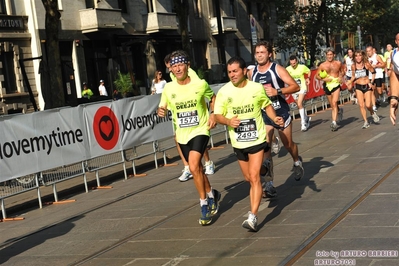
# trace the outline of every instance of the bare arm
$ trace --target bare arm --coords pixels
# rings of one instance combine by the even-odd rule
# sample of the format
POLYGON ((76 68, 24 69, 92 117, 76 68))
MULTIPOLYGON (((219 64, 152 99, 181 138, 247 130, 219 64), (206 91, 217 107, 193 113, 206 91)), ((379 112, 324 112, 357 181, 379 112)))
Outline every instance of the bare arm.
POLYGON ((284 121, 282 117, 276 116, 275 110, 274 109, 271 104, 264 108, 267 115, 273 122, 281 127, 284 125, 284 121))
POLYGON ((217 123, 215 116, 214 112, 213 114, 215 101, 216 99, 216 95, 214 94, 211 98, 209 102, 210 110, 211 113, 209 117, 208 124, 208 129, 210 129, 215 127, 217 123))
POLYGON ((386 64, 378 54, 377 56, 377 61, 378 61, 376 66, 378 66, 380 68, 385 68, 386 66, 386 64))

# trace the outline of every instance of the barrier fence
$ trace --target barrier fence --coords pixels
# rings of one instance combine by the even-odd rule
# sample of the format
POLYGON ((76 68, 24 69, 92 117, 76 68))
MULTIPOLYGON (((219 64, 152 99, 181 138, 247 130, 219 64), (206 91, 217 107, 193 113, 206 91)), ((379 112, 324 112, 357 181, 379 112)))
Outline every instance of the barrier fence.
MULTIPOLYGON (((100 180, 100 171, 116 165, 121 165, 126 180, 127 178, 126 162, 132 162, 133 176, 142 175, 136 172, 136 160, 152 155, 155 168, 158 168, 158 153, 162 154, 164 165, 168 166, 166 152, 176 147, 170 116, 164 119, 158 118, 155 113, 160 95, 150 96, 103 102, 70 108, 64 108, 23 115, 7 116, 0 118, 0 122, 9 125, 8 130, 4 125, 0 130, 0 167, 7 170, 0 172, 0 200, 3 220, 7 219, 5 199, 32 190, 37 190, 39 208, 42 208, 40 186, 53 186, 54 202, 58 202, 57 183, 76 177, 82 177, 86 192, 88 192, 87 172, 95 172, 97 188, 102 188, 100 180), (46 126, 42 123, 37 126, 26 121, 43 121, 47 121, 46 126), (18 152, 17 161, 12 157, 18 152), (13 136, 9 140, 3 136, 13 136), (25 162, 21 169, 21 160, 25 162), (50 123, 50 121, 61 122, 63 123, 50 123), (11 124, 7 122, 16 119, 11 124), (25 127, 20 125, 27 125, 32 127, 25 127), (48 130, 49 124, 53 127, 48 130), (33 161, 34 167, 30 167, 33 161)), ((327 109, 326 96, 317 94, 315 97, 306 99, 305 107, 310 107, 313 114, 318 108, 327 109)), ((224 134, 225 142, 229 143, 227 127, 223 125, 219 125, 211 130, 210 145, 214 149, 214 136, 218 134, 224 134)), ((340 102, 349 101, 350 95, 346 89, 341 92, 340 102)), ((295 104, 292 100, 290 104, 293 117, 297 109, 295 104)), ((216 93, 223 84, 210 85, 216 93)))

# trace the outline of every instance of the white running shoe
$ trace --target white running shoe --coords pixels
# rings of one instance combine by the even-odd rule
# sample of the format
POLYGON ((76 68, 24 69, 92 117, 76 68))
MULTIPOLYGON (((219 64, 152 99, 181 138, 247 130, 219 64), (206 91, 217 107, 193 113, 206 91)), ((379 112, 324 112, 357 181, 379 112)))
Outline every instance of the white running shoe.
POLYGON ((362 129, 366 129, 370 127, 370 125, 367 121, 365 122, 364 123, 362 127, 362 129))
POLYGON ((205 165, 205 174, 208 175, 213 175, 214 173, 215 166, 213 162, 214 161, 208 161, 210 162, 206 162, 205 165))
POLYGON ((274 138, 277 140, 273 141, 272 142, 272 148, 271 146, 272 152, 274 152, 276 154, 278 154, 281 148, 282 144, 281 145, 281 140, 277 137, 274 138))
POLYGON ((183 182, 187 181, 191 178, 193 177, 189 169, 185 168, 184 168, 182 172, 183 172, 181 176, 177 179, 179 179, 179 181, 183 182))
POLYGON ((336 131, 338 127, 338 126, 335 121, 333 121, 330 126, 331 130, 332 131, 336 131))
POLYGON ((307 131, 310 125, 311 117, 307 116, 307 120, 306 120, 305 124, 302 124, 301 129, 301 131, 305 132, 306 131, 307 131))
POLYGON ((257 230, 257 216, 252 213, 249 210, 248 215, 248 219, 243 222, 242 225, 245 228, 256 232, 257 230))
POLYGON ((380 119, 376 112, 374 112, 372 116, 373 117, 373 121, 374 123, 378 123, 380 120, 380 119))

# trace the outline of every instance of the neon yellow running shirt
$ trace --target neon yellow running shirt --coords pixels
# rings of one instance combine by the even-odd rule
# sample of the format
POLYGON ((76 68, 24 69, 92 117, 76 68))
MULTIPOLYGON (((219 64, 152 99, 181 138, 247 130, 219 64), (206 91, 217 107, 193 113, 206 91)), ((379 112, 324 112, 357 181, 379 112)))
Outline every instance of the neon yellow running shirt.
POLYGON ((310 73, 310 69, 304 65, 298 64, 296 68, 294 69, 291 65, 286 68, 286 69, 290 75, 296 82, 299 86, 301 91, 307 91, 307 88, 305 79, 304 75, 310 73))
POLYGON ((228 130, 233 148, 234 147, 240 149, 246 148, 260 144, 266 141, 266 131, 261 112, 262 109, 271 104, 270 100, 267 96, 263 87, 260 83, 254 82, 248 80, 246 86, 242 88, 237 88, 230 82, 225 85, 218 91, 215 103, 214 110, 215 114, 220 114, 229 119, 237 115, 241 122, 239 127, 235 129, 229 126, 228 130))
POLYGON ((159 107, 167 105, 167 109, 171 110, 176 136, 177 143, 186 144, 193 138, 199 135, 210 135, 208 128, 208 124, 209 114, 205 100, 205 98, 211 99, 214 94, 213 91, 205 80, 197 79, 191 79, 190 83, 183 85, 178 84, 177 81, 173 81, 166 84, 162 93, 159 107))

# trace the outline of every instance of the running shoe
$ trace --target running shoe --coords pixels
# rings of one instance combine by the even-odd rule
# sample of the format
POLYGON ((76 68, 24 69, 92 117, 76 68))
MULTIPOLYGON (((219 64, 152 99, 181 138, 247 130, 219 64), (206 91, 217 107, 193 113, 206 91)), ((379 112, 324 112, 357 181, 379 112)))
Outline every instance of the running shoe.
POLYGON ((304 176, 304 169, 302 165, 302 158, 303 157, 299 156, 299 161, 295 163, 294 164, 293 169, 295 176, 295 180, 298 181, 304 176))
POLYGON ((274 178, 273 169, 272 161, 271 160, 267 158, 268 159, 265 159, 263 163, 262 164, 262 165, 266 170, 264 174, 260 173, 261 179, 263 178, 263 181, 267 176, 270 177, 272 179, 274 178))
POLYGON ((257 216, 252 213, 249 210, 248 215, 248 219, 243 222, 242 225, 245 228, 251 230, 255 232, 257 231, 257 216))
POLYGON ((343 112, 344 112, 343 108, 339 108, 338 117, 338 122, 341 122, 343 119, 343 112))
POLYGON ((208 175, 213 175, 214 173, 215 166, 213 162, 214 161, 208 161, 210 162, 206 162, 205 165, 205 174, 208 175))
POLYGON ((189 170, 189 169, 184 168, 182 172, 183 172, 181 176, 177 179, 179 179, 179 181, 183 182, 187 181, 191 178, 193 177, 190 171, 189 170))
POLYGON ((214 198, 208 198, 208 204, 210 209, 211 215, 215 215, 218 211, 219 207, 219 201, 221 197, 221 193, 218 191, 214 189, 213 188, 213 192, 214 198))
POLYGON ((278 154, 280 150, 282 145, 281 144, 281 140, 277 137, 275 137, 275 141, 272 141, 272 152, 275 152, 273 153, 278 154))
POLYGON ((374 112, 372 116, 373 117, 373 121, 374 123, 378 123, 380 120, 380 119, 376 112, 374 112))
POLYGON ((366 129, 370 127, 370 125, 367 121, 365 122, 364 123, 362 127, 362 129, 366 129))
POLYGON ((301 131, 305 132, 306 131, 307 131, 310 125, 311 117, 308 116, 306 121, 305 124, 302 124, 301 129, 301 131))
POLYGON ((274 186, 273 185, 273 181, 269 181, 265 183, 265 187, 263 189, 263 198, 272 198, 277 197, 277 192, 274 186))
POLYGON ((337 123, 334 121, 333 121, 330 126, 331 130, 332 131, 336 131, 338 126, 337 127, 337 123))
POLYGON ((201 216, 199 220, 199 224, 202 225, 207 225, 211 223, 212 221, 211 211, 210 210, 209 205, 202 205, 201 208, 201 216))

